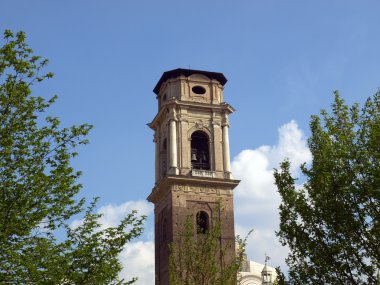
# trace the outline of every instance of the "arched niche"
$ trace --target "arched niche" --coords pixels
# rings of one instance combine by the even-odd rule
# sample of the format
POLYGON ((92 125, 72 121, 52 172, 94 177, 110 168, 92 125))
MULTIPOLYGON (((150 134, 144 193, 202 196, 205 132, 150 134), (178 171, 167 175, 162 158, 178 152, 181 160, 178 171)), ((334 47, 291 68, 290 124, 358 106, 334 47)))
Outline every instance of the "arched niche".
POLYGON ((165 216, 162 221, 162 241, 166 242, 168 239, 168 231, 167 220, 165 216))
POLYGON ((210 218, 208 213, 204 211, 198 211, 196 215, 196 230, 197 234, 205 234, 209 231, 210 227, 210 218))

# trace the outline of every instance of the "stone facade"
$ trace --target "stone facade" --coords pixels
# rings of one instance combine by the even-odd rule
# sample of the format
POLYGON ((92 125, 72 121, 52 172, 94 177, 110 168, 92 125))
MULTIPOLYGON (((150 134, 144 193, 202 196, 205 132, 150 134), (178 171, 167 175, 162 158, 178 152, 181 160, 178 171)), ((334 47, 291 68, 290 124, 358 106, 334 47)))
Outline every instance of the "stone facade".
POLYGON ((155 262, 156 284, 165 285, 169 284, 168 275, 168 243, 175 241, 187 217, 201 212, 210 217, 216 216, 213 211, 220 202, 224 210, 220 214, 222 229, 221 246, 227 247, 230 252, 226 255, 233 256, 235 252, 235 243, 233 201, 233 190, 240 181, 232 179, 230 168, 229 137, 228 133, 229 123, 228 116, 235 110, 223 100, 223 87, 226 82, 224 75, 220 73, 183 69, 176 69, 164 73, 154 89, 157 96, 158 106, 158 113, 148 126, 154 130, 155 154, 155 185, 147 200, 155 204, 155 262))

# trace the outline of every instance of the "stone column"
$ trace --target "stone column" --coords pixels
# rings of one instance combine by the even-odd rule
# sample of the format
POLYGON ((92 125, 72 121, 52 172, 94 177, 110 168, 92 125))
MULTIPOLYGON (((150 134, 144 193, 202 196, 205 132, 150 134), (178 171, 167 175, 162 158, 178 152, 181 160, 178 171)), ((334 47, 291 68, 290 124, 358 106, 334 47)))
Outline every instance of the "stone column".
POLYGON ((209 157, 210 169, 211 171, 215 171, 215 167, 214 152, 214 146, 213 139, 212 141, 210 137, 209 146, 209 157))
POLYGON ((170 164, 170 169, 172 172, 174 168, 174 172, 176 172, 177 166, 177 140, 176 121, 173 119, 171 119, 170 122, 170 164))
POLYGON ((156 134, 154 135, 155 149, 155 178, 156 184, 160 178, 159 175, 159 167, 160 149, 160 145, 158 135, 156 130, 156 134))
POLYGON ((229 143, 229 139, 228 128, 229 128, 228 124, 224 124, 222 128, 223 136, 223 149, 224 167, 224 171, 226 172, 230 172, 230 158, 229 143))
POLYGON ((190 145, 191 141, 189 140, 188 135, 189 124, 187 121, 181 120, 183 121, 179 121, 180 127, 181 125, 180 130, 179 135, 180 133, 179 143, 181 144, 181 148, 179 154, 181 157, 181 163, 179 166, 184 172, 180 173, 187 175, 191 167, 190 149, 190 145))
POLYGON ((214 171, 222 173, 224 170, 224 165, 223 144, 223 137, 222 128, 220 124, 221 123, 216 123, 214 124, 213 125, 213 139, 214 165, 214 171))

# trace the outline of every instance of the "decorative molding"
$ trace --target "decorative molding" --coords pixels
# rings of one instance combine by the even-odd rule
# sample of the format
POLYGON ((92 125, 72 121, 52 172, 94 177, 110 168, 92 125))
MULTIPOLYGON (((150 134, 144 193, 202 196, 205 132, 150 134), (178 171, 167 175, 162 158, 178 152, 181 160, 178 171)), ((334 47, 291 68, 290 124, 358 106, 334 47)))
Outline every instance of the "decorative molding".
POLYGON ((213 139, 212 138, 212 133, 209 127, 209 122, 206 122, 198 120, 199 121, 195 121, 197 122, 190 124, 193 125, 189 128, 188 133, 188 140, 191 140, 191 136, 195 131, 200 130, 205 132, 208 136, 209 140, 213 139))
POLYGON ((187 193, 202 194, 200 193, 210 194, 214 194, 220 196, 225 196, 232 197, 233 190, 230 189, 225 187, 217 187, 205 185, 200 185, 180 184, 175 184, 171 186, 171 190, 175 192, 177 191, 187 193))

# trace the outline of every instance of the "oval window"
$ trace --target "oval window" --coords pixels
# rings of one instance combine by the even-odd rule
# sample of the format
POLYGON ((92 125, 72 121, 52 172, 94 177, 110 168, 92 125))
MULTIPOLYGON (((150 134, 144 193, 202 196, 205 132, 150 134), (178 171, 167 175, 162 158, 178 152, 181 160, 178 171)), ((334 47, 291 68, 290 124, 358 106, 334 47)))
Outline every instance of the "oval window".
POLYGON ((192 92, 199 95, 202 95, 206 93, 206 89, 204 87, 200 86, 195 86, 193 87, 192 88, 192 92))

